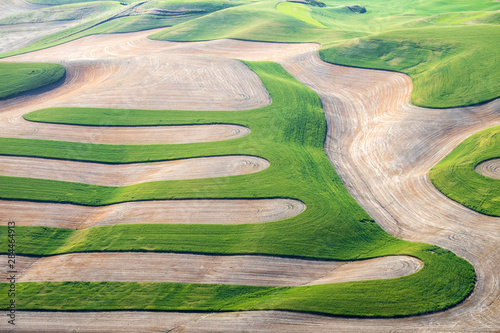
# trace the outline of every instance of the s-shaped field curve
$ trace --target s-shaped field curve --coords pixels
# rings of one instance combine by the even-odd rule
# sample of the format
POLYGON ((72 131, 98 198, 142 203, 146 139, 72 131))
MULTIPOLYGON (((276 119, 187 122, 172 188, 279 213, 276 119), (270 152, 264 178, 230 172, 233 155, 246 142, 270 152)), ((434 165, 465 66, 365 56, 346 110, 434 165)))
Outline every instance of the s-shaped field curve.
POLYGON ((94 163, 15 156, 0 156, 0 174, 5 176, 35 178, 108 186, 123 186, 155 181, 189 179, 208 178, 247 174, 261 171, 269 167, 269 162, 262 158, 251 156, 227 156, 220 156, 192 158, 168 161, 146 163, 112 164, 94 163))
MULTIPOLYGON (((95 126, 82 126, 51 124, 31 122, 24 120, 22 116, 27 113, 44 108, 70 105, 91 107, 95 106, 84 93, 96 87, 100 89, 109 89, 105 85, 112 86, 120 84, 114 80, 114 76, 122 70, 122 66, 131 65, 125 61, 110 61, 106 59, 95 60, 88 59, 84 60, 69 60, 63 63, 66 69, 66 76, 64 82, 56 87, 38 89, 36 93, 28 93, 8 100, 0 101, 0 106, 3 110, 0 114, 0 132, 2 137, 10 137, 96 143, 111 144, 168 144, 218 141, 238 138, 249 134, 250 130, 243 126, 227 124, 194 125, 184 126, 145 126, 123 127, 95 126)), ((168 103, 184 89, 182 79, 170 84, 178 86, 169 90, 161 91, 161 95, 157 96, 157 110, 162 105, 168 108, 168 103)), ((262 86, 259 80, 252 80, 254 73, 247 68, 235 64, 242 64, 237 62, 233 65, 241 70, 235 80, 246 77, 245 73, 250 74, 248 82, 249 87, 267 96, 267 92, 262 86), (254 89, 253 84, 261 85, 254 89)), ((103 105, 110 107, 115 107, 113 103, 121 99, 131 90, 121 88, 116 94, 108 97, 108 103, 103 105)), ((152 82, 149 89, 142 89, 142 97, 149 101, 156 99, 148 93, 154 92, 152 82)), ((240 101, 229 98, 226 104, 226 108, 238 107, 240 101)), ((196 101, 197 95, 189 94, 185 97, 187 106, 193 104, 189 99, 196 101)), ((224 91, 225 86, 218 86, 219 81, 205 87, 224 91)), ((128 105, 120 104, 129 108, 141 108, 139 103, 128 105)), ((209 101, 205 100, 204 109, 211 109, 209 101)), ((261 100, 250 99, 258 106, 261 100)), ((165 69, 163 75, 169 77, 169 70, 165 69)), ((210 76, 211 70, 206 70, 205 76, 210 76)), ((214 94, 214 90, 209 90, 206 95, 214 94)), ((213 105, 212 110, 218 110, 218 105, 213 105)), ((177 58, 177 67, 183 63, 177 58)), ((218 66, 225 67, 226 63, 221 62, 218 66)), ((207 89, 201 88, 200 93, 207 89)))

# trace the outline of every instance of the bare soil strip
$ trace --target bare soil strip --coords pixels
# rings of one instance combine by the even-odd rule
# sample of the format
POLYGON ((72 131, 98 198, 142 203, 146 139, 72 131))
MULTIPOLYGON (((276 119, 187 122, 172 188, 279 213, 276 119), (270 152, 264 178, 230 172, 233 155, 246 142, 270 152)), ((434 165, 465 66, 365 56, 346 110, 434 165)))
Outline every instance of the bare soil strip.
POLYGON ((498 179, 500 179, 500 159, 496 158, 498 159, 493 159, 479 163, 476 167, 475 170, 480 174, 487 177, 498 179))
POLYGON ((252 156, 224 156, 206 157, 147 163, 113 164, 91 163, 16 156, 0 156, 0 174, 6 176, 37 178, 109 186, 123 186, 155 181, 221 177, 254 173, 265 169, 270 166, 267 160, 252 156))
POLYGON ((212 125, 144 127, 125 128, 121 127, 68 126, 27 122, 21 117, 26 113, 48 107, 102 107, 131 109, 184 110, 238 110, 258 108, 269 104, 272 100, 257 75, 241 62, 233 59, 224 59, 202 54, 177 54, 169 52, 177 43, 158 44, 151 40, 148 51, 136 40, 146 40, 147 32, 133 34, 107 35, 88 37, 50 49, 3 59, 2 61, 22 62, 42 61, 60 63, 66 67, 67 73, 64 82, 54 89, 43 89, 0 102, 0 136, 5 137, 15 137, 83 142, 124 144, 171 143, 183 143, 217 141, 235 138, 248 134, 249 130, 241 126, 227 125, 212 125))
POLYGON ((216 124, 210 125, 164 126, 122 127, 73 126, 69 125, 46 124, 27 122, 20 118, 15 119, 10 119, 9 123, 0 123, 0 127, 2 130, 1 136, 7 137, 33 139, 39 139, 76 142, 100 144, 127 144, 131 145, 136 144, 177 144, 220 141, 242 137, 250 133, 250 129, 246 127, 235 125, 216 124))
POLYGON ((258 108, 269 104, 271 99, 257 75, 251 71, 240 61, 211 56, 204 53, 179 53, 176 49, 177 43, 164 43, 149 41, 145 37, 148 33, 132 33, 127 37, 112 35, 91 36, 45 50, 8 58, 4 61, 23 62, 27 61, 54 62, 59 63, 67 67, 68 77, 59 91, 50 92, 51 106, 73 106, 170 110, 238 110, 258 108))
POLYGON ((95 226, 119 224, 150 224, 157 223, 164 224, 168 223, 187 224, 238 224, 270 222, 294 216, 304 211, 306 207, 302 202, 291 199, 253 199, 249 200, 165 200, 129 202, 99 207, 82 206, 67 204, 46 203, 0 200, 0 216, 4 216, 20 225, 44 226, 74 229, 81 229, 95 226))
MULTIPOLYGON (((354 262, 350 261, 343 262, 242 255, 234 256, 201 255, 195 254, 143 253, 104 253, 77 253, 38 258, 19 256, 15 261, 19 271, 17 278, 17 282, 38 281, 125 281, 206 283, 275 286, 296 286, 300 285, 400 277, 416 272, 423 266, 418 259, 406 256, 391 256, 354 262)), ((7 276, 6 268, 1 272, 7 276)), ((8 259, 4 254, 1 259, 8 259)))

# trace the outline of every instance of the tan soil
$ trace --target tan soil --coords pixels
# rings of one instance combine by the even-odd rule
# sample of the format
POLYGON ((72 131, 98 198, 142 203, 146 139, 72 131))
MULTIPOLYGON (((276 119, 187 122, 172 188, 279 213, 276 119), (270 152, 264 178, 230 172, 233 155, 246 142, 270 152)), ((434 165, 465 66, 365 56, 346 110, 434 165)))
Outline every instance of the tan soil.
MULTIPOLYGON (((38 281, 129 281, 207 283, 272 286, 294 286, 358 280, 368 280, 382 278, 394 278, 414 273, 422 267, 422 263, 413 257, 401 256, 392 256, 353 262, 325 261, 259 256, 228 256, 162 253, 78 253, 39 258, 17 256, 16 265, 18 271, 17 282, 38 281)), ((2 262, 7 262, 7 256, 2 255, 2 262)), ((2 274, 7 274, 3 268, 2 274)))
POLYGON ((150 224, 155 223, 202 224, 238 224, 270 222, 294 216, 304 211, 306 207, 302 202, 291 199, 254 199, 250 200, 166 200, 129 202, 99 207, 94 207, 63 204, 0 200, 0 216, 5 217, 21 226, 31 225, 77 229, 103 225, 122 224, 150 224))
POLYGON ((144 163, 120 164, 116 165, 110 164, 92 163, 13 156, 0 156, 0 174, 6 176, 37 178, 109 186, 123 186, 155 181, 204 178, 220 177, 253 173, 266 169, 270 164, 267 160, 252 156, 224 156, 193 158, 169 161, 144 163))
MULTIPOLYGON (((276 311, 211 314, 176 314, 172 319, 171 314, 141 312, 129 313, 98 313, 99 318, 83 326, 88 330, 94 329, 101 323, 119 331, 140 327, 141 331, 173 330, 178 332, 221 331, 232 332, 241 330, 254 331, 321 332, 342 331, 346 332, 357 331, 377 332, 392 331, 496 331, 500 325, 500 290, 499 275, 500 250, 497 245, 500 236, 500 219, 476 213, 450 200, 433 187, 427 176, 429 169, 468 136, 480 130, 500 123, 500 100, 474 107, 439 110, 431 110, 410 106, 409 101, 412 86, 409 78, 401 74, 328 65, 318 59, 316 45, 252 43, 222 40, 213 42, 193 43, 164 43, 170 52, 202 53, 208 58, 210 54, 251 60, 262 59, 278 61, 297 78, 318 92, 322 100, 329 125, 325 149, 332 163, 353 196, 384 229, 399 238, 436 244, 449 249, 468 260, 474 265, 478 278, 474 293, 463 303, 449 310, 430 315, 407 318, 377 320, 336 318, 276 311), (144 319, 162 321, 162 327, 138 326, 144 319), (133 326, 120 327, 120 319, 133 326)), ((68 317, 81 322, 82 314, 53 313, 44 321, 44 313, 24 313, 26 329, 36 330, 46 327, 65 330, 68 317)), ((135 47, 141 48, 145 54, 154 53, 161 42, 154 42, 139 38, 120 44, 115 42, 128 35, 104 36, 91 42, 111 45, 106 51, 127 53, 135 47)), ((96 314, 84 313, 85 317, 96 318, 96 314)))
POLYGON ((477 165, 475 169, 478 173, 484 176, 497 179, 500 179, 500 158, 495 158, 497 159, 493 159, 486 161, 482 162, 477 165))
MULTIPOLYGON (((64 65, 67 69, 67 77, 63 86, 46 94, 52 106, 73 106, 173 110, 177 109, 190 110, 235 110, 250 109, 268 105, 272 100, 256 74, 240 61, 211 56, 209 53, 195 52, 188 53, 179 48, 179 43, 164 43, 147 40, 146 36, 152 32, 141 33, 91 36, 48 49, 8 58, 3 60, 19 62, 28 61, 55 62, 64 65)), ((37 108, 48 107, 44 104, 40 105, 40 96, 37 96, 37 108)), ((19 107, 22 97, 14 103, 19 107)))

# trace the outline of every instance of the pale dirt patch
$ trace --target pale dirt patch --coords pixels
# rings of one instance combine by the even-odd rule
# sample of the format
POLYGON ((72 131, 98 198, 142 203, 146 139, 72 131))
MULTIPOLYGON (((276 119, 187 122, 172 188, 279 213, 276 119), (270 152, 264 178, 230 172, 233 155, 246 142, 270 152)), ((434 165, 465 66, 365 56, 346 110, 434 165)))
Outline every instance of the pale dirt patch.
POLYGON ((6 176, 35 178, 109 186, 123 186, 156 181, 205 178, 231 176, 254 173, 265 169, 270 166, 267 160, 252 156, 230 156, 223 156, 205 157, 146 163, 114 164, 93 163, 14 156, 0 156, 0 174, 6 176))
POLYGON ((128 128, 120 127, 66 126, 28 122, 23 119, 22 115, 38 109, 61 106, 88 107, 103 107, 133 109, 235 110, 258 108, 269 104, 271 99, 257 75, 242 63, 236 60, 197 55, 169 54, 167 49, 158 48, 151 52, 145 52, 139 47, 134 49, 134 53, 127 54, 128 49, 119 52, 120 41, 127 46, 127 38, 119 35, 120 39, 115 43, 116 53, 112 44, 96 42, 95 50, 91 48, 92 37, 84 38, 74 42, 62 45, 62 51, 52 52, 58 47, 5 59, 4 61, 45 61, 62 63, 68 69, 64 82, 47 89, 45 88, 0 102, 0 136, 99 143, 182 143, 216 141, 239 137, 248 134, 249 130, 241 126, 229 125, 209 125, 128 128), (72 57, 72 50, 83 51, 72 57), (90 38, 90 42, 79 45, 78 41, 85 41, 90 38))
POLYGON ((99 207, 94 207, 65 204, 13 201, 0 200, 0 216, 4 216, 21 226, 26 225, 79 229, 103 225, 124 224, 151 224, 156 223, 165 224, 169 223, 188 224, 238 224, 270 222, 294 216, 305 210, 306 206, 301 201, 290 199, 238 199, 232 200, 208 199, 206 200, 162 200, 129 202, 99 207))
POLYGON ((476 172, 484 176, 497 179, 500 179, 500 158, 497 158, 479 163, 475 168, 476 172))
MULTIPOLYGON (((189 323, 193 323, 202 318, 209 316, 211 314, 203 313, 149 312, 123 311, 109 312, 35 312, 17 311, 16 324, 14 332, 60 333, 77 332, 93 333, 100 332, 130 333, 147 332, 156 332, 160 333, 171 332, 181 332, 183 325, 189 323)), ((0 330, 8 331, 12 329, 6 320, 0 321, 0 330)), ((7 313, 4 311, 0 311, 1 319, 7 319, 7 313)))
MULTIPOLYGON (((19 272, 17 276, 17 282, 38 281, 123 281, 205 283, 272 286, 296 286, 349 281, 399 277, 416 272, 422 267, 422 263, 415 258, 404 256, 392 256, 353 262, 328 261, 243 255, 227 256, 191 254, 119 252, 120 253, 76 253, 37 258, 18 256, 17 260, 19 272)), ((0 259, 6 262, 8 257, 4 255, 0 259)), ((7 275, 5 268, 2 273, 7 275)))
MULTIPOLYGON (((0 25, 0 53, 7 52, 23 48, 32 44, 46 36, 71 27, 81 23, 78 21, 59 21, 53 22, 20 24, 0 25)), ((0 13, 0 19, 2 14, 0 13)))
POLYGON ((101 144, 124 144, 128 145, 165 144, 177 144, 220 141, 238 138, 250 134, 250 129, 244 126, 224 124, 196 125, 162 126, 113 127, 85 126, 80 126, 27 122, 20 118, 10 119, 8 123, 0 123, 0 127, 2 130, 2 136, 14 138, 39 139, 88 143, 101 144))

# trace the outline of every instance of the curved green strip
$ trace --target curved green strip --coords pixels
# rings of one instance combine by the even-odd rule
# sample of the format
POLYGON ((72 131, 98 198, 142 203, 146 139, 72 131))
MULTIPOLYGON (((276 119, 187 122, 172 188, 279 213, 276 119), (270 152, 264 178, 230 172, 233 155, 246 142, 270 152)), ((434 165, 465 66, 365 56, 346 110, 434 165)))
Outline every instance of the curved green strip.
MULTIPOLYGON (((161 117, 166 116, 165 123, 196 123, 227 122, 248 126, 253 132, 243 138, 208 144, 135 146, 85 145, 75 143, 14 139, 0 139, 0 153, 79 159, 83 160, 136 161, 152 156, 156 158, 180 158, 181 154, 195 156, 207 155, 206 148, 222 154, 239 153, 265 157, 272 165, 267 169, 255 174, 213 179, 154 182, 122 187, 108 187, 25 178, 1 177, 0 198, 68 202, 97 205, 134 200, 197 198, 265 198, 288 197, 301 200, 308 206, 304 212, 294 217, 271 223, 236 225, 115 225, 76 230, 42 227, 16 227, 16 250, 19 254, 46 255, 75 252, 100 251, 125 251, 192 252, 222 254, 258 254, 345 260, 363 259, 389 255, 408 255, 417 257, 425 263, 423 269, 411 275, 395 279, 285 288, 165 283, 71 282, 19 283, 17 297, 18 309, 82 310, 152 310, 225 311, 274 309, 315 312, 335 315, 380 317, 403 316, 442 310, 452 306, 467 297, 474 287, 475 277, 472 265, 448 251, 431 245, 407 242, 393 237, 376 224, 348 193, 323 151, 326 123, 319 98, 314 92, 299 83, 276 63, 247 63, 259 76, 272 97, 273 103, 266 107, 250 111, 217 112, 173 111, 171 120, 168 111, 157 111, 161 117)), ((92 110, 72 110, 66 119, 61 113, 64 109, 38 111, 33 114, 39 121, 92 122, 92 110)), ((129 125, 140 125, 142 117, 152 111, 135 110, 139 117, 129 118, 129 125)), ((117 123, 117 113, 110 113, 111 117, 103 122, 117 123)), ((7 249, 6 237, 1 237, 0 249, 7 249)), ((8 284, 0 284, 0 292, 7 292, 8 284)), ((2 297, 0 305, 7 306, 8 299, 2 297)), ((6 235, 6 227, 1 226, 2 235, 6 235)), ((107 110, 93 110, 100 114, 107 110)))
POLYGON ((500 157, 500 126, 495 126, 482 131, 471 136, 454 149, 450 154, 431 169, 429 174, 432 182, 437 189, 450 198, 471 209, 487 215, 500 216, 500 180, 487 177, 479 174, 475 171, 475 167, 480 163, 486 160, 500 157))
MULTIPOLYGON (((275 310, 302 311, 326 314, 359 317, 389 317, 422 314, 445 309, 460 301, 472 291, 474 273, 470 265, 450 252, 424 244, 415 244, 413 248, 407 248, 406 252, 418 255, 426 263, 423 269, 414 274, 396 279, 365 281, 298 287, 269 287, 202 284, 114 282, 64 282, 18 283, 16 287, 16 304, 18 309, 81 310, 158 310, 181 311, 208 311, 275 310)), ((8 285, 4 283, 0 285, 0 291, 7 295, 8 285)), ((6 308, 8 299, 1 298, 0 304, 6 308)))

